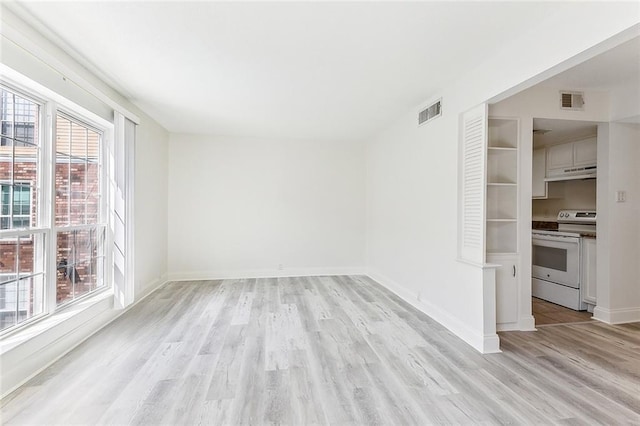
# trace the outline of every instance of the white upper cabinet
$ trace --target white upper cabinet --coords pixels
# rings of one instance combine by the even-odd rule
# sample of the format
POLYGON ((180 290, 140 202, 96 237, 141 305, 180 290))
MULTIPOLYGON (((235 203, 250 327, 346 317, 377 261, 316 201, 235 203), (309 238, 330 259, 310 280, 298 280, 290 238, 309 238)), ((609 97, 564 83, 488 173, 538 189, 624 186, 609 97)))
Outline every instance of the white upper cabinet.
POLYGON ((597 161, 597 141, 596 137, 583 140, 574 142, 573 145, 574 160, 573 165, 576 166, 589 166, 596 165, 597 161))
POLYGON ((597 138, 594 136, 585 139, 551 146, 547 148, 546 165, 546 178, 557 176, 574 168, 596 167, 597 161, 597 138))
POLYGON ((547 170, 553 170, 569 168, 573 166, 573 143, 566 143, 568 144, 555 145, 548 148, 547 153, 547 170))

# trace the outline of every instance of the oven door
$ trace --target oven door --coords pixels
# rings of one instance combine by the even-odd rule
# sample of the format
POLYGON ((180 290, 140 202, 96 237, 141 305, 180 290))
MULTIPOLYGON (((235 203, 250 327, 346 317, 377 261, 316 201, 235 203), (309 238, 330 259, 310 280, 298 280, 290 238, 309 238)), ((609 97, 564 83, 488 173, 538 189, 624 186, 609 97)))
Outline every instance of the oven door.
POLYGON ((532 277, 576 288, 580 288, 580 237, 574 237, 551 235, 541 235, 537 234, 532 236, 532 277))

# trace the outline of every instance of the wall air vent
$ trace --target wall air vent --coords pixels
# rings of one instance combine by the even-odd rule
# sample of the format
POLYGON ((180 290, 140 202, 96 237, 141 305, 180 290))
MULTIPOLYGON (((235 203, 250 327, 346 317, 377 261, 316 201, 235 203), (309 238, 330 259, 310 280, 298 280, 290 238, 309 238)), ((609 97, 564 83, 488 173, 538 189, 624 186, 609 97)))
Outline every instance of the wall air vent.
POLYGON ((424 109, 419 112, 418 120, 418 124, 421 125, 435 118, 440 116, 442 114, 441 103, 441 99, 424 109))
POLYGON ((560 91, 560 108, 568 110, 584 110, 584 93, 580 92, 560 91))

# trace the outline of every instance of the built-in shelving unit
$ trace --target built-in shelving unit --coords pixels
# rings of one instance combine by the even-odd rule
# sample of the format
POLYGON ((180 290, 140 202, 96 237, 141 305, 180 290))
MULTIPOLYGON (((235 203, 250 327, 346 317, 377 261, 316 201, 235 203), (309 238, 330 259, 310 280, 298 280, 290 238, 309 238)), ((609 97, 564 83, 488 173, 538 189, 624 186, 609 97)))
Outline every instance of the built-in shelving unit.
POLYGON ((486 204, 486 253, 517 253, 517 226, 518 212, 517 208, 518 196, 518 166, 518 121, 514 119, 488 118, 487 173, 486 204))
POLYGON ((518 221, 518 146, 519 124, 518 119, 488 118, 486 201, 486 261, 491 264, 499 265, 495 271, 496 301, 496 323, 498 330, 517 329, 518 317, 518 278, 517 271, 519 262, 517 241, 518 221))

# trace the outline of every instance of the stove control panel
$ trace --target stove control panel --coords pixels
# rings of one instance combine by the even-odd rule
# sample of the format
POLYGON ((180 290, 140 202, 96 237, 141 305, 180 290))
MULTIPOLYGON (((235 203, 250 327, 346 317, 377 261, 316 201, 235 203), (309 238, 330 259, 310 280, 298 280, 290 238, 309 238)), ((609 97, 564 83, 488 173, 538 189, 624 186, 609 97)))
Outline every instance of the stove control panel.
POLYGON ((584 210, 580 211, 576 210, 561 210, 558 215, 557 219, 559 223, 576 223, 595 224, 597 215, 595 211, 588 211, 584 210))

